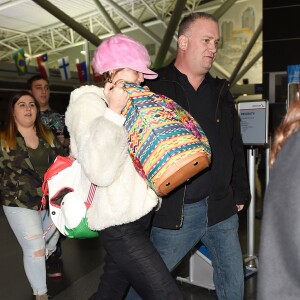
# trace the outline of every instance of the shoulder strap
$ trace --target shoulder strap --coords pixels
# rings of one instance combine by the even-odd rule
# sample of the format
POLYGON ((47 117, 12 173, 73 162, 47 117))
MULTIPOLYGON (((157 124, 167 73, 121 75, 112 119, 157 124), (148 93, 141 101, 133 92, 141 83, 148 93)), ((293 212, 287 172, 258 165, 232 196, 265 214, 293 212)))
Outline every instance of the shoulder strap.
POLYGON ((91 183, 88 196, 87 197, 87 202, 86 200, 85 204, 88 209, 91 205, 93 201, 95 193, 96 193, 97 186, 95 184, 91 183))

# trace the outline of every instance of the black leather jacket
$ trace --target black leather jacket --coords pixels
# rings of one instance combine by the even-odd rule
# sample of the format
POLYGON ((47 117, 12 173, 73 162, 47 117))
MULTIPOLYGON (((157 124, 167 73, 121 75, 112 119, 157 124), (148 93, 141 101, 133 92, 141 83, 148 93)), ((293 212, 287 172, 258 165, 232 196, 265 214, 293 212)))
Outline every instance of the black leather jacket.
MULTIPOLYGON (((213 101, 215 109, 214 113, 217 136, 218 142, 221 146, 216 149, 212 148, 213 156, 214 157, 211 165, 212 187, 209 195, 208 206, 208 225, 210 226, 222 221, 230 217, 237 212, 236 204, 247 204, 250 200, 250 193, 249 182, 246 167, 244 150, 240 133, 240 126, 237 112, 234 105, 234 100, 229 90, 229 82, 213 77, 208 73, 206 77, 207 82, 212 88, 214 96, 206 101, 213 101)), ((167 196, 163 198, 162 206, 155 214, 153 222, 153 226, 172 229, 181 228, 183 220, 183 206, 185 197, 186 185, 182 185, 167 196)), ((173 63, 157 71, 159 75, 158 79, 144 82, 154 93, 163 94, 179 103, 184 109, 189 110, 188 98, 183 86, 179 82, 176 75, 177 71, 173 63)), ((190 111, 193 116, 199 123, 203 127, 199 118, 190 111)))

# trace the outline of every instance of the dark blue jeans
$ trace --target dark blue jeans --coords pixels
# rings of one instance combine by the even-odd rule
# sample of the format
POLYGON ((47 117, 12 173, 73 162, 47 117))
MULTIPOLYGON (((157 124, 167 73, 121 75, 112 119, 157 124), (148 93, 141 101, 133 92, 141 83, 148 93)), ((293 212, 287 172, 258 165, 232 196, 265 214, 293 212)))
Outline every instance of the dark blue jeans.
POLYGON ((101 299, 114 300, 123 300, 130 285, 132 285, 142 298, 152 300, 158 299, 171 300, 181 300, 183 297, 170 273, 156 250, 150 240, 149 234, 149 230, 152 214, 151 213, 136 221, 123 225, 110 227, 100 232, 100 238, 107 253, 105 260, 104 272, 101 277, 97 292, 89 300, 101 299))
MULTIPOLYGON (((173 270, 186 254, 200 241, 206 246, 212 257, 212 265, 214 269, 214 282, 217 294, 219 300, 243 300, 244 290, 244 281, 243 262, 238 233, 238 228, 239 224, 237 214, 221 222, 209 227, 207 225, 207 198, 196 203, 184 205, 184 219, 183 226, 178 230, 170 230, 153 227, 151 231, 151 238, 154 245, 160 254, 169 269, 173 270)), ((125 300, 140 299, 131 288, 125 300)))

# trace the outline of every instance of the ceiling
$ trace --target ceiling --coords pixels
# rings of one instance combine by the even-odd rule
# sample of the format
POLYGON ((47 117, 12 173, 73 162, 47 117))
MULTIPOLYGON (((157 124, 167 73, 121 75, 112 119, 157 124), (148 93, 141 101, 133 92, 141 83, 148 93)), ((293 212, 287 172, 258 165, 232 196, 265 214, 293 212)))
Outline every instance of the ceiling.
MULTIPOLYGON (((12 61, 11 52, 20 48, 25 48, 27 57, 35 57, 46 52, 48 53, 61 51, 84 43, 84 38, 77 33, 40 6, 35 1, 27 0, 0 0, 0 61, 12 61)), ((168 0, 120 0, 116 1, 82 0, 51 0, 46 2, 50 2, 54 6, 90 31, 101 39, 114 33, 112 29, 101 12, 96 2, 100 4, 112 19, 116 25, 121 30, 128 29, 135 29, 139 26, 129 17, 131 16, 139 22, 147 27, 147 23, 154 22, 162 23, 166 27, 169 19, 173 11, 176 1, 168 0), (126 11, 129 15, 125 16, 116 6, 126 11)), ((185 7, 185 13, 202 9, 214 9, 222 4, 225 1, 192 0, 188 0, 185 7)))
MULTIPOLYGON (((159 0, 50 0, 0 0, 0 63, 13 62, 12 52, 24 47, 26 57, 29 61, 42 54, 59 55, 86 43, 87 37, 82 35, 82 30, 86 30, 90 35, 94 43, 117 32, 127 33, 131 31, 148 35, 154 42, 161 44, 164 33, 168 29, 168 25, 174 11, 176 12, 176 5, 183 0, 159 0), (159 32, 153 32, 151 26, 159 25, 159 32)), ((186 0, 180 16, 197 11, 205 11, 212 14, 218 11, 226 12, 235 3, 245 2, 250 0, 186 0)), ((175 49, 169 48, 170 52, 175 53, 175 49)), ((229 76, 225 71, 223 75, 229 76)))

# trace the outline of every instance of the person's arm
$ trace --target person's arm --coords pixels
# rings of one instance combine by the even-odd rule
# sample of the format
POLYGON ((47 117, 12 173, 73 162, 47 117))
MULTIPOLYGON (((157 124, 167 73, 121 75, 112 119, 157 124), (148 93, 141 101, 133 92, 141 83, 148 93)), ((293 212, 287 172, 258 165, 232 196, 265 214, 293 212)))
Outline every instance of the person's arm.
POLYGON ((54 136, 54 140, 55 154, 58 155, 64 156, 68 156, 69 152, 68 146, 67 148, 64 144, 62 144, 58 136, 54 136))
POLYGON ((71 153, 81 164, 86 174, 92 182, 100 186, 107 186, 111 184, 120 171, 128 154, 127 133, 123 125, 125 118, 121 115, 108 108, 102 97, 104 97, 103 90, 94 86, 84 86, 72 92, 69 105, 66 114, 66 122, 71 138, 71 153))
POLYGON ((240 123, 238 115, 234 105, 234 101, 232 96, 229 91, 227 96, 232 104, 233 126, 233 130, 232 149, 234 156, 233 168, 232 179, 232 184, 234 196, 237 206, 238 211, 243 209, 245 204, 247 204, 251 197, 250 192, 249 182, 244 151, 242 139, 240 131, 240 123))

